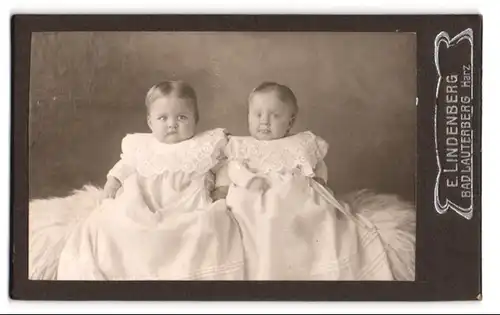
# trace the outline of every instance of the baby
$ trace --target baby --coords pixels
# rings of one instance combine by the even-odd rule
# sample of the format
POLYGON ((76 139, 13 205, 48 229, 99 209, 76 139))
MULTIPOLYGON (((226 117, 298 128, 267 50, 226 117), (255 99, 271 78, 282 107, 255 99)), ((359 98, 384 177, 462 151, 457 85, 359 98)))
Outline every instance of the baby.
MULTIPOLYGON (((195 129, 199 119, 199 115, 197 105, 197 98, 194 90, 188 85, 183 82, 174 81, 172 82, 163 82, 152 87, 147 94, 146 99, 146 105, 148 110, 147 123, 151 130, 151 134, 159 143, 170 144, 179 143, 191 139, 195 134, 195 129)), ((136 166, 122 159, 112 168, 108 174, 107 179, 103 192, 105 198, 114 198, 122 186, 126 178, 136 171, 136 166)), ((221 165, 218 162, 211 171, 207 179, 210 185, 207 186, 211 193, 212 199, 216 200, 224 198, 227 193, 227 186, 222 186, 214 187, 216 175, 221 165)), ((216 157, 222 159, 222 155, 216 157)), ((222 131, 227 134, 225 130, 222 131)))
POLYGON ((326 188, 327 170, 324 160, 329 145, 321 138, 309 131, 294 134, 290 132, 298 113, 297 99, 291 89, 279 83, 264 82, 252 91, 248 100, 248 121, 250 137, 231 137, 225 151, 228 159, 227 173, 231 183, 226 201, 239 223, 243 238, 245 253, 246 277, 250 280, 392 280, 392 276, 381 239, 373 227, 351 214, 347 208, 336 200, 330 190, 326 188))
MULTIPOLYGON (((264 82, 254 89, 249 98, 248 122, 250 135, 255 139, 263 141, 269 141, 288 137, 298 114, 298 109, 297 100, 293 92, 286 86, 272 82, 264 82)), ((326 165, 323 160, 319 160, 315 168, 313 179, 326 186, 327 174, 327 170, 326 165)), ((248 189, 265 191, 269 188, 269 184, 265 177, 255 176, 248 182, 248 189)), ((323 140, 318 138, 325 151, 327 146, 323 140)))
POLYGON ((196 128, 199 118, 196 95, 194 89, 186 83, 178 81, 167 81, 154 85, 146 95, 147 123, 152 132, 129 134, 123 139, 121 160, 109 171, 104 190, 106 198, 98 211, 94 211, 84 224, 75 231, 66 244, 59 263, 58 279, 89 280, 217 280, 242 279, 243 259, 238 227, 229 214, 224 200, 214 200, 212 192, 217 184, 216 175, 223 160, 223 152, 227 142, 227 133, 222 128, 196 133, 196 128), (122 194, 116 192, 123 187, 122 194))

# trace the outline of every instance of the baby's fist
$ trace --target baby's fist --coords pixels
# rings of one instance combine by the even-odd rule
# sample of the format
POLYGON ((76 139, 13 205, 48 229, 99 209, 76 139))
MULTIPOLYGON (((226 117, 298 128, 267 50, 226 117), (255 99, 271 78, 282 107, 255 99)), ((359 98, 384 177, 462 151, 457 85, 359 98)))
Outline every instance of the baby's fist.
POLYGON ((121 182, 117 179, 113 177, 108 177, 107 181, 104 187, 103 196, 106 200, 107 199, 109 198, 114 199, 117 193, 121 186, 121 182))

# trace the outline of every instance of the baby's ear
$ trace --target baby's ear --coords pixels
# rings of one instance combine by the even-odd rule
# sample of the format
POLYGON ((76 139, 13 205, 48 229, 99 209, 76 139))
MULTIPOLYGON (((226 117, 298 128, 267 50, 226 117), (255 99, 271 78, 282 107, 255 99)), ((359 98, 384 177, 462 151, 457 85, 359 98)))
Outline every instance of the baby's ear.
POLYGON ((149 113, 147 116, 147 123, 149 128, 152 129, 151 126, 151 119, 149 113))
POLYGON ((292 115, 289 123, 289 127, 292 128, 294 123, 295 123, 296 117, 295 113, 294 115, 292 115))

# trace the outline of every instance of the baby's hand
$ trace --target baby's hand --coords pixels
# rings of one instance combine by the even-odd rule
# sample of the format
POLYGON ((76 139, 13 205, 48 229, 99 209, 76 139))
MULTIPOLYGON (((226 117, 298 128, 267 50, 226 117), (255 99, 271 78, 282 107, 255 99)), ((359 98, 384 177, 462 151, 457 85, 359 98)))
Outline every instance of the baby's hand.
POLYGON ((121 182, 117 179, 113 177, 108 177, 107 181, 104 187, 103 196, 105 198, 109 198, 114 199, 118 190, 122 187, 121 182))
POLYGON ((251 179, 247 186, 248 189, 254 191, 266 192, 270 187, 269 183, 268 182, 265 178, 261 177, 255 177, 251 179))

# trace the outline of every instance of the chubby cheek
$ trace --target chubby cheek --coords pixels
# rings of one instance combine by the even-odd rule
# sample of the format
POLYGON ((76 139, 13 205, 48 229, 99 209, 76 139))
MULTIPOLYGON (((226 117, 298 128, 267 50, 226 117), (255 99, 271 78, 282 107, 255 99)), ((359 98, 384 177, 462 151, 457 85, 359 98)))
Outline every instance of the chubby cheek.
POLYGON ((149 122, 149 126, 152 132, 155 133, 162 132, 164 128, 163 124, 161 124, 161 122, 154 120, 150 120, 149 122))
POLYGON ((273 132, 274 135, 278 137, 282 137, 285 136, 288 130, 289 125, 288 122, 284 121, 276 121, 271 124, 271 128, 273 132))
POLYGON ((179 124, 179 131, 183 136, 190 137, 193 135, 194 135, 196 127, 196 123, 192 122, 186 122, 188 123, 183 123, 179 124))
POLYGON ((250 116, 248 120, 249 122, 249 126, 251 130, 257 130, 259 126, 259 122, 258 118, 256 118, 252 116, 250 116))

